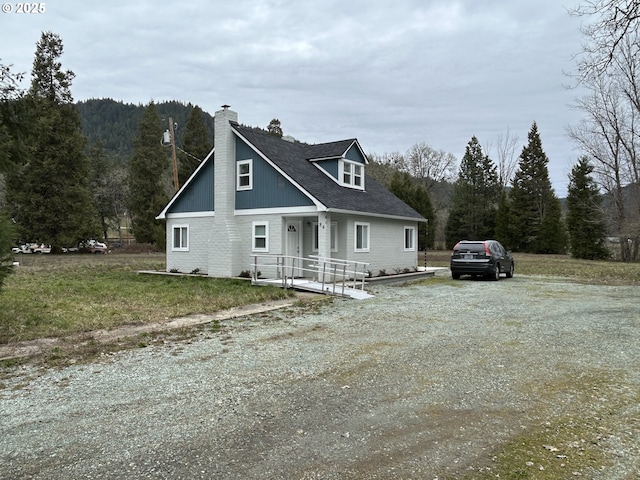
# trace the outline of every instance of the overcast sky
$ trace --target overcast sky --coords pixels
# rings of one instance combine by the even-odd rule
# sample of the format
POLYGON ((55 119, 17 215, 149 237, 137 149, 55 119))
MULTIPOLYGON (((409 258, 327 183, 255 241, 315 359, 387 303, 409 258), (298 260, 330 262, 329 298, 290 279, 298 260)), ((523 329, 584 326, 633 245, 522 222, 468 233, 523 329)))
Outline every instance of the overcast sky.
POLYGON ((213 114, 222 104, 230 104, 243 124, 266 127, 272 118, 279 118, 285 133, 310 144, 357 137, 366 153, 405 153, 412 145, 422 142, 460 157, 473 134, 485 146, 496 146, 498 136, 508 132, 519 139, 516 157, 520 152, 532 122, 537 122, 557 196, 566 197, 567 176, 579 156, 565 129, 579 120, 581 114, 570 106, 580 92, 566 88, 571 82, 565 73, 574 67, 573 55, 579 52, 582 39, 580 31, 581 20, 566 13, 580 0, 473 0, 313 0, 195 0, 187 1, 115 0, 96 2, 60 0, 43 2, 44 13, 17 13, 18 2, 3 3, 0 15, 0 62, 30 75, 36 44, 43 30, 60 34, 64 44, 63 67, 77 74, 71 89, 75 100, 107 98, 138 104, 171 100, 190 102, 213 114))

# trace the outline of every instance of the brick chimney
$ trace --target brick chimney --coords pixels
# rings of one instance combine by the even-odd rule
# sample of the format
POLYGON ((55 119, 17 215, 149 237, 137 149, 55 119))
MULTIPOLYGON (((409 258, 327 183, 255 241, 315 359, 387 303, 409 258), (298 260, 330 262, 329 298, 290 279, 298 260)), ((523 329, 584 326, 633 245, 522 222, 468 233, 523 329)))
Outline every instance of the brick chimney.
POLYGON ((238 116, 228 105, 223 105, 221 110, 217 111, 214 116, 214 203, 215 215, 212 230, 209 237, 209 275, 225 277, 240 275, 243 263, 247 263, 248 259, 242 259, 240 249, 240 238, 234 216, 236 185, 236 157, 235 138, 230 122, 237 122, 238 116))

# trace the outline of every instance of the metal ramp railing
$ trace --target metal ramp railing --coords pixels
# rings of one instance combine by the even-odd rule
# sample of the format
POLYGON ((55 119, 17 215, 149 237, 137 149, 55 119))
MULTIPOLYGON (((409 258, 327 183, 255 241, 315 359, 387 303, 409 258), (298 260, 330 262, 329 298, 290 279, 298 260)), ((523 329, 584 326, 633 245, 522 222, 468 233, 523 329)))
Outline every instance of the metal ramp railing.
MULTIPOLYGON (((368 263, 349 260, 323 257, 312 255, 308 257, 299 257, 276 254, 252 254, 252 284, 278 284, 283 288, 298 288, 320 292, 328 294, 354 297, 353 291, 358 290, 364 293, 365 281, 368 275, 366 268, 368 263)), ((357 297, 364 298, 361 294, 357 297)))

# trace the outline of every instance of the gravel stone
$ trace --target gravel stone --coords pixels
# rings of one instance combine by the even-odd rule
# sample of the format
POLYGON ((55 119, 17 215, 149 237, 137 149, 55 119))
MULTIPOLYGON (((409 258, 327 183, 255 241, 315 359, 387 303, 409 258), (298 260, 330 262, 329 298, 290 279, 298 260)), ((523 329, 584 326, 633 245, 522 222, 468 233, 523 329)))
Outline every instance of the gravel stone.
MULTIPOLYGON (((640 302, 636 286, 591 286, 538 277, 517 276, 499 281, 437 279, 433 282, 375 288, 375 299, 357 301, 337 299, 314 310, 298 307, 221 321, 221 331, 196 335, 192 338, 108 355, 95 362, 45 370, 30 366, 21 367, 0 392, 0 479, 215 479, 388 479, 433 478, 479 470, 490 465, 500 445, 542 419, 533 412, 562 410, 533 386, 550 384, 588 371, 623 376, 625 388, 636 389, 640 386, 640 302)), ((639 421, 602 440, 617 461, 601 471, 578 472, 586 478, 632 478, 640 474, 639 421)))

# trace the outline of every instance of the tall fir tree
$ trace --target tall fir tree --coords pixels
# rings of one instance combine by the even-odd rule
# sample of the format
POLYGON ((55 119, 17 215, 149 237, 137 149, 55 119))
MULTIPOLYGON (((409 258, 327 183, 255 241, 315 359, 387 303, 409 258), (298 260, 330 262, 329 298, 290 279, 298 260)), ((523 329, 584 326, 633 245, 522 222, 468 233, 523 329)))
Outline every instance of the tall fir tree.
POLYGON ((459 169, 458 178, 454 185, 452 194, 448 220, 445 229, 445 234, 448 247, 452 247, 456 242, 462 239, 471 240, 482 240, 494 237, 496 213, 501 188, 498 177, 496 167, 488 156, 484 154, 477 139, 474 135, 467 145, 459 169))
POLYGON ((551 195, 548 201, 544 215, 543 215, 533 253, 548 254, 561 254, 566 253, 567 239, 567 235, 565 225, 563 221, 560 201, 555 195, 551 195))
POLYGON ((203 111, 197 104, 190 112, 185 128, 183 140, 183 150, 178 155, 178 173, 180 186, 184 185, 186 181, 196 169, 200 163, 210 152, 212 148, 212 142, 207 132, 203 117, 203 111))
POLYGON ((92 199, 104 237, 107 238, 110 229, 120 234, 121 218, 125 212, 125 200, 127 168, 118 158, 108 155, 102 143, 98 142, 89 146, 87 155, 90 163, 89 183, 92 199))
POLYGON ((605 245, 606 231, 606 224, 603 211, 601 206, 602 198, 596 183, 591 175, 594 169, 587 157, 581 157, 572 169, 569 179, 567 202, 567 215, 566 220, 570 243, 571 255, 575 258, 595 260, 609 258, 609 253, 605 245))
POLYGON ((134 142, 134 153, 129 165, 129 186, 126 204, 129 211, 132 224, 132 232, 137 242, 157 245, 160 248, 164 248, 165 242, 164 223, 155 219, 169 199, 170 181, 170 164, 168 156, 160 141, 163 134, 161 122, 156 106, 152 100, 145 109, 143 117, 139 123, 137 136, 134 142))
POLYGON ((74 73, 70 71, 63 71, 60 60, 63 50, 63 44, 59 35, 44 31, 37 45, 33 66, 31 86, 25 99, 31 122, 22 164, 10 176, 7 194, 12 208, 12 216, 17 223, 22 240, 47 243, 53 246, 54 251, 59 251, 60 247, 75 245, 79 242, 98 235, 99 229, 88 186, 88 161, 84 153, 86 139, 81 133, 80 117, 74 104, 70 89, 74 73))
POLYGON ((524 146, 519 158, 518 168, 512 181, 512 188, 509 195, 510 205, 509 228, 509 238, 507 243, 517 251, 535 253, 563 253, 566 247, 566 238, 561 216, 561 210, 550 181, 547 165, 549 161, 543 149, 541 139, 535 121, 528 133, 528 143, 524 146))
POLYGON ((496 213, 494 238, 504 245, 503 246, 511 251, 509 222, 510 214, 510 207, 508 201, 507 191, 502 187, 500 194, 496 213))
MULTIPOLYGON (((19 163, 18 159, 22 157, 21 152, 23 147, 22 138, 28 129, 28 124, 20 113, 21 100, 24 92, 19 88, 19 83, 22 79, 22 75, 12 72, 10 67, 0 64, 0 182, 4 182, 6 178, 19 163)), ((14 243, 16 234, 14 226, 5 211, 5 200, 0 194, 0 289, 9 274, 13 272, 13 255, 10 248, 14 243)))
POLYGON ((30 127, 30 121, 25 108, 26 104, 23 100, 25 92, 20 87, 20 83, 23 79, 24 75, 20 73, 16 73, 11 70, 11 66, 0 65, 0 174, 6 174, 13 168, 20 164, 20 159, 24 157, 24 138, 30 127))
POLYGON ((276 118, 275 118, 270 121, 270 122, 267 128, 268 133, 279 138, 282 138, 283 134, 283 129, 282 129, 280 120, 276 118))

